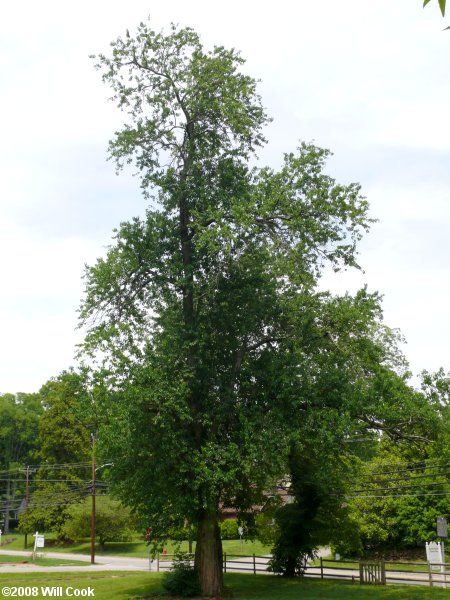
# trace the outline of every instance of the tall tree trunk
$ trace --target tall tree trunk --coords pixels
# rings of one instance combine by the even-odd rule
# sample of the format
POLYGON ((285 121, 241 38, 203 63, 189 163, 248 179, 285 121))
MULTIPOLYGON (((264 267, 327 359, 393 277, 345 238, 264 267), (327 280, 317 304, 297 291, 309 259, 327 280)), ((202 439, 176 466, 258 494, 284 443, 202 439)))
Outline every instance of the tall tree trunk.
POLYGON ((223 591, 223 562, 222 545, 217 511, 213 508, 205 508, 200 511, 198 522, 197 544, 195 554, 195 566, 198 573, 202 594, 211 597, 220 597, 223 591))

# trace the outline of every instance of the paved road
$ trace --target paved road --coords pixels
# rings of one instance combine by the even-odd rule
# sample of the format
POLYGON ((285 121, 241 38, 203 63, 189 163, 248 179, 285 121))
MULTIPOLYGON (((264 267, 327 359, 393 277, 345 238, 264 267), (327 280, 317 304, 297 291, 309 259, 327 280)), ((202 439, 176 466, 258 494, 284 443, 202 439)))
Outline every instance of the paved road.
MULTIPOLYGON (((148 559, 144 559, 131 557, 107 556, 95 556, 96 564, 90 565, 90 555, 86 555, 69 553, 43 552, 45 558, 54 558, 59 559, 85 561, 87 566, 66 566, 52 567, 40 566, 29 563, 0 563, 0 573, 29 572, 70 572, 83 570, 90 571, 118 570, 141 571, 149 571, 149 563, 148 559)), ((24 559, 32 557, 30 551, 14 551, 0 550, 0 555, 12 555, 24 557, 24 559)), ((156 568, 155 563, 153 568, 156 568)))

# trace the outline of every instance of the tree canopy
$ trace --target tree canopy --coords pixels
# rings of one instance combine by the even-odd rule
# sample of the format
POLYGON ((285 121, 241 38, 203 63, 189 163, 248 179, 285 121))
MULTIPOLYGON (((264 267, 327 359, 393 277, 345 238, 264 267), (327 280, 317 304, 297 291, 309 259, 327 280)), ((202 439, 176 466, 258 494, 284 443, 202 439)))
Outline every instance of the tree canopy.
POLYGON ((256 90, 256 81, 243 73, 243 60, 237 52, 220 47, 205 52, 195 31, 173 27, 168 34, 158 33, 142 23, 133 38, 129 33, 113 42, 111 56, 97 56, 97 65, 129 120, 110 143, 110 156, 120 168, 129 162, 136 165, 149 206, 145 218, 122 223, 106 256, 86 271, 86 294, 81 309, 81 322, 87 329, 83 352, 96 363, 97 375, 110 391, 99 400, 110 424, 99 435, 108 455, 114 457, 116 489, 158 536, 187 521, 197 526, 196 564, 204 595, 219 595, 222 589, 221 550, 219 523, 221 506, 233 506, 244 516, 277 478, 286 475, 293 446, 301 453, 308 443, 326 447, 325 439, 337 444, 347 437, 364 430, 389 429, 392 437, 399 433, 400 414, 415 420, 419 399, 407 389, 394 333, 383 325, 378 295, 363 290, 355 296, 334 297, 316 288, 325 264, 338 269, 357 266, 356 244, 372 222, 358 184, 341 185, 324 172, 329 151, 302 142, 296 152, 286 154, 279 169, 250 167, 256 149, 265 142, 261 130, 268 120, 256 90))
POLYGON ((87 393, 87 387, 83 375, 72 370, 68 370, 51 379, 42 386, 37 396, 43 411, 39 421, 37 440, 38 451, 34 454, 38 460, 39 466, 32 469, 33 480, 29 487, 29 497, 26 509, 20 516, 20 530, 25 533, 40 530, 52 530, 60 536, 71 505, 81 501, 89 491, 87 482, 91 479, 92 442, 90 437, 89 424, 83 418, 81 407, 86 404, 81 400, 87 393))

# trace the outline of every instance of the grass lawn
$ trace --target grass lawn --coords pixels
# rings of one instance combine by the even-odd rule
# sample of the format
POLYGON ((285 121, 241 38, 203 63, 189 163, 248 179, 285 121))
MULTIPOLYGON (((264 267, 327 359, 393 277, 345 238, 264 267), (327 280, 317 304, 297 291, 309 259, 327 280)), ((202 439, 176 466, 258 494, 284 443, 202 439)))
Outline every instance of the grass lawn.
MULTIPOLYGON (((137 537, 130 542, 114 542, 106 543, 105 551, 101 553, 97 546, 96 553, 99 556, 123 555, 140 558, 148 558, 149 549, 145 542, 141 538, 137 537)), ((253 555, 262 555, 270 553, 270 548, 262 544, 258 541, 243 541, 243 552, 241 553, 239 540, 223 540, 223 550, 228 556, 253 555)), ((85 554, 90 554, 90 540, 88 539, 72 544, 61 544, 53 545, 54 539, 52 534, 45 534, 46 543, 45 552, 65 552, 85 554)), ((24 535, 14 533, 2 537, 2 549, 7 550, 24 550, 24 535), (13 540, 12 542, 5 544, 8 539, 13 540)), ((175 549, 174 543, 170 542, 165 546, 168 554, 173 554, 175 549)), ((32 535, 28 535, 28 541, 27 550, 32 550, 34 543, 34 539, 32 535)), ((188 542, 182 542, 181 547, 181 551, 188 552, 188 542)), ((195 542, 193 546, 195 551, 195 542)))
POLYGON ((3 563, 25 563, 34 564, 40 566, 86 566, 91 563, 83 561, 75 560, 69 560, 49 558, 44 558, 36 557, 34 560, 30 557, 18 555, 17 556, 11 555, 4 555, 0 554, 0 565, 3 563))
MULTIPOLYGON (((311 600, 433 600, 448 599, 448 590, 419 586, 400 586, 374 587, 348 583, 311 580, 289 580, 271 576, 260 575, 228 574, 225 580, 227 586, 233 590, 233 598, 241 600, 311 600)), ((7 586, 26 587, 55 586, 64 588, 68 586, 80 589, 93 588, 97 600, 138 600, 148 599, 156 600, 168 598, 162 592, 161 582, 162 574, 154 573, 145 574, 114 572, 52 574, 48 573, 4 574, 0 574, 0 587, 7 586)), ((35 598, 44 598, 38 594, 35 598)))

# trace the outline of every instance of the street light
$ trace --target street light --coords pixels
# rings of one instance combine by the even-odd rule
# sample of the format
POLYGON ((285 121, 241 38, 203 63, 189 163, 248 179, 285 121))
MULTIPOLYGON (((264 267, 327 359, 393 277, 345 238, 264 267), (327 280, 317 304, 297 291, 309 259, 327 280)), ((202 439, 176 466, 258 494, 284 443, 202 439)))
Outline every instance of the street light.
POLYGON ((109 466, 113 466, 113 463, 106 463, 96 468, 95 453, 95 436, 92 434, 92 495, 91 518, 91 564, 95 564, 95 539, 96 517, 96 471, 104 467, 109 466))
POLYGON ((91 520, 91 564, 95 564, 95 539, 96 517, 96 476, 96 471, 104 467, 109 466, 113 466, 113 463, 106 463, 96 468, 94 467, 93 473, 92 488, 92 497, 91 520))

